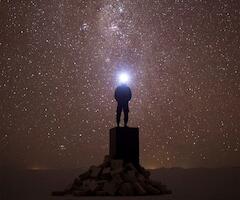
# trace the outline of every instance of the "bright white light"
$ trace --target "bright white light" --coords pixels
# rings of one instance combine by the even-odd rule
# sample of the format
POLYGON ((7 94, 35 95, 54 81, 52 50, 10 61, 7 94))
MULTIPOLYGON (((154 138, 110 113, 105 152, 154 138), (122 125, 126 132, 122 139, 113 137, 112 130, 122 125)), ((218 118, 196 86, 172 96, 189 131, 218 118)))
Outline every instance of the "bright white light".
POLYGON ((129 81, 129 75, 126 73, 123 73, 119 74, 119 82, 122 83, 128 83, 129 81))

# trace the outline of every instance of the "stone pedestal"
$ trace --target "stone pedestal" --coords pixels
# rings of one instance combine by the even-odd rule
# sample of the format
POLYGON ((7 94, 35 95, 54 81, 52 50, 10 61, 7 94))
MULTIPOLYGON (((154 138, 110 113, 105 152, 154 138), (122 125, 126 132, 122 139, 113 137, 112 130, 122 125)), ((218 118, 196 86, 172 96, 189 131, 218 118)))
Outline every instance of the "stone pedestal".
POLYGON ((139 128, 129 128, 118 127, 110 129, 110 155, 106 155, 104 159, 103 163, 97 166, 92 166, 86 171, 78 176, 65 190, 61 191, 55 191, 51 194, 55 196, 60 196, 64 195, 71 194, 75 196, 126 196, 133 195, 137 196, 142 195, 156 195, 169 194, 172 192, 165 187, 161 182, 152 181, 150 178, 150 172, 144 169, 139 163, 139 128))
POLYGON ((122 160, 126 163, 132 163, 135 167, 139 167, 139 130, 138 128, 120 127, 116 127, 111 129, 110 130, 110 158, 113 159, 117 159, 122 160))

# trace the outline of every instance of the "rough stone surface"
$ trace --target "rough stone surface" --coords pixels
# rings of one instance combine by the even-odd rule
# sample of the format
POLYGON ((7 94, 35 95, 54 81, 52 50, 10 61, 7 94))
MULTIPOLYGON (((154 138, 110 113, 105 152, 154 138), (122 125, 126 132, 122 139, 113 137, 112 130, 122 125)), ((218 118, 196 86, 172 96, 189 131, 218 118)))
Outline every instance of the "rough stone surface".
POLYGON ((129 195, 134 195, 134 189, 131 183, 130 182, 126 182, 122 184, 119 190, 119 194, 124 196, 129 195))
POLYGON ((146 190, 139 184, 141 183, 135 182, 133 183, 134 189, 135 189, 137 194, 141 195, 145 195, 146 194, 146 190))
POLYGON ((118 188, 116 183, 113 181, 109 181, 111 182, 106 182, 104 185, 103 190, 106 194, 110 195, 114 195, 116 192, 118 188))
POLYGON ((101 167, 93 166, 90 168, 91 174, 89 175, 93 178, 99 177, 98 176, 101 170, 101 167))
POLYGON ((127 163, 122 160, 117 159, 117 160, 112 159, 106 155, 102 164, 98 166, 91 166, 89 170, 79 175, 79 177, 75 178, 72 184, 68 185, 66 189, 62 191, 58 191, 52 192, 52 195, 57 196, 67 195, 70 194, 76 196, 114 196, 121 195, 125 196, 130 195, 153 195, 168 194, 172 193, 166 188, 167 187, 159 182, 154 181, 150 180, 150 172, 146 170, 140 166, 136 168, 132 163, 127 163))
POLYGON ((111 160, 111 169, 116 170, 114 169, 118 170, 116 169, 121 169, 123 165, 123 160, 111 160))

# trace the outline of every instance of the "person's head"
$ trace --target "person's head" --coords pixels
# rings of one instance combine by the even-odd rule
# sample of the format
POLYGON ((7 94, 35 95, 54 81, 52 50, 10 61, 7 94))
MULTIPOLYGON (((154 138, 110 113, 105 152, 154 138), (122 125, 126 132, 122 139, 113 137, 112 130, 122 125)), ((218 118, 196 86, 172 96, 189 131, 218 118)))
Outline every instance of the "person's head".
POLYGON ((126 73, 122 73, 120 74, 119 75, 118 80, 120 85, 127 85, 127 84, 129 81, 129 75, 126 73))

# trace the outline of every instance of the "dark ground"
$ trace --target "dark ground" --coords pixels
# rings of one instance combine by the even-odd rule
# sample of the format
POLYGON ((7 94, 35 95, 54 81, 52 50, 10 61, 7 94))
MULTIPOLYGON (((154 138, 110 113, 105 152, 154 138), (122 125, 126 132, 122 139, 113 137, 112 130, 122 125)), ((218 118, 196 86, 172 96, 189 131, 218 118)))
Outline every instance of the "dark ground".
POLYGON ((61 199, 68 200, 80 198, 84 200, 87 199, 125 199, 146 199, 153 200, 151 199, 170 200, 188 200, 192 199, 196 200, 200 199, 213 200, 227 200, 240 199, 240 168, 226 168, 210 169, 204 168, 190 169, 173 168, 169 169, 160 169, 151 171, 152 174, 151 178, 162 182, 168 186, 173 191, 173 195, 159 196, 131 197, 75 197, 71 196, 55 197, 50 196, 51 191, 63 189, 77 177, 84 170, 19 170, 1 169, 0 174, 0 200, 36 200, 61 199))

